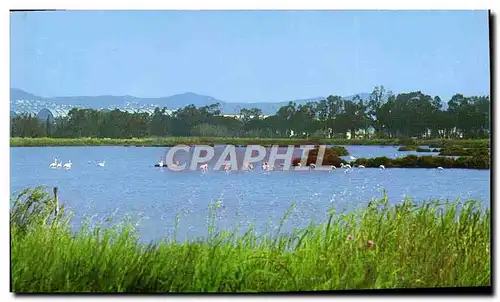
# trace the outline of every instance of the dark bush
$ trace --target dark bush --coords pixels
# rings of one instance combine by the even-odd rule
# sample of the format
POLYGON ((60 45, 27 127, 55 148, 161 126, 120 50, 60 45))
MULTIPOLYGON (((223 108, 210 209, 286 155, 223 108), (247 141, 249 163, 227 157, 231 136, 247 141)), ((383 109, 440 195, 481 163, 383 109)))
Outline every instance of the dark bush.
POLYGON ((415 145, 406 145, 408 146, 403 146, 399 148, 398 147, 398 151, 416 151, 419 147, 415 145))
POLYGON ((420 148, 420 147, 415 150, 418 152, 432 152, 430 148, 420 148))
POLYGON ((482 169, 489 169, 490 165, 490 157, 485 155, 470 157, 461 157, 455 160, 454 158, 434 156, 423 156, 409 155, 402 158, 390 159, 386 157, 368 158, 360 158, 350 164, 356 165, 363 165, 366 167, 377 168, 383 164, 386 168, 390 167, 401 168, 435 168, 439 167, 448 168, 459 168, 482 169))
POLYGON ((329 149, 329 151, 334 153, 338 156, 345 156, 349 155, 349 153, 348 151, 345 147, 341 146, 334 146, 328 149, 327 148, 327 153, 329 149))
POLYGON ((463 148, 459 146, 451 146, 453 147, 445 148, 441 149, 439 155, 444 156, 489 156, 489 149, 485 148, 463 148))
MULTIPOLYGON (((337 147, 327 148, 324 155, 322 165, 333 165, 338 166, 342 163, 348 163, 340 158, 338 152, 347 155, 348 153, 344 147, 340 146, 335 146, 337 147)), ((318 152, 319 152, 319 148, 316 148, 309 151, 306 165, 310 165, 312 163, 316 164, 318 152)), ((297 166, 301 159, 302 158, 295 158, 291 161, 293 166, 297 166)))

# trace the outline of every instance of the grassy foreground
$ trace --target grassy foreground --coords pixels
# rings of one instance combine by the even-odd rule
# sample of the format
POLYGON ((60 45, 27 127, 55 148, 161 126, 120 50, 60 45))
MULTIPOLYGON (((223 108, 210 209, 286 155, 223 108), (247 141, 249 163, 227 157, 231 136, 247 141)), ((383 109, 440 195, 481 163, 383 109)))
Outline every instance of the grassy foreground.
MULTIPOLYGON (((361 211, 345 215, 332 213, 325 224, 315 225, 286 234, 282 233, 259 238, 254 232, 248 232, 244 235, 218 231, 209 223, 209 238, 189 243, 178 243, 172 240, 149 246, 138 244, 133 228, 125 225, 114 228, 85 228, 73 235, 68 226, 68 217, 62 208, 54 217, 55 202, 44 192, 37 190, 25 191, 15 202, 10 211, 12 288, 14 292, 265 292, 389 288, 411 288, 457 286, 489 286, 491 273, 490 252, 490 210, 481 210, 475 201, 439 203, 433 200, 419 205, 408 202, 393 206, 389 204, 387 198, 371 202, 361 211)), ((215 204, 209 212, 209 218, 217 208, 215 204)))
POLYGON ((344 145, 402 145, 413 144, 438 146, 449 145, 454 145, 472 148, 489 146, 489 139, 467 140, 424 140, 410 141, 403 139, 307 139, 285 138, 243 138, 221 137, 178 137, 144 138, 121 139, 99 138, 28 138, 12 137, 9 144, 13 147, 56 146, 174 146, 180 144, 222 144, 245 145, 257 144, 260 145, 290 145, 321 144, 344 145))

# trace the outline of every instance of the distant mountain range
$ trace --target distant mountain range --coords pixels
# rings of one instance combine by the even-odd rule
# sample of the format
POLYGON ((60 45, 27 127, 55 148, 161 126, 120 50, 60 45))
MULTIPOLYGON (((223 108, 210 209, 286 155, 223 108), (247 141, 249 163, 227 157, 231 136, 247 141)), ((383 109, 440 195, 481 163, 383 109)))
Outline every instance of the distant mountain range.
MULTIPOLYGON (((151 110, 157 107, 161 108, 166 107, 171 110, 174 110, 192 104, 198 107, 219 103, 223 114, 234 114, 239 112, 243 108, 258 108, 262 110, 265 115, 271 115, 276 113, 279 108, 287 104, 290 101, 274 102, 257 102, 253 103, 233 102, 227 102, 216 99, 210 96, 205 96, 190 92, 166 97, 152 98, 140 98, 132 96, 114 96, 110 95, 94 96, 54 97, 49 98, 37 96, 19 89, 11 88, 10 105, 11 103, 11 113, 31 112, 36 113, 43 109, 48 109, 58 111, 66 111, 75 107, 82 108, 105 109, 111 110, 116 108, 124 110, 130 110, 134 111, 140 109, 147 110, 151 110)), ((298 104, 304 104, 311 101, 315 101, 323 99, 325 97, 314 97, 314 98, 291 100, 298 104)), ((360 93, 359 96, 364 100, 369 98, 370 93, 360 93)), ((344 99, 352 99, 354 95, 344 97, 344 99)))

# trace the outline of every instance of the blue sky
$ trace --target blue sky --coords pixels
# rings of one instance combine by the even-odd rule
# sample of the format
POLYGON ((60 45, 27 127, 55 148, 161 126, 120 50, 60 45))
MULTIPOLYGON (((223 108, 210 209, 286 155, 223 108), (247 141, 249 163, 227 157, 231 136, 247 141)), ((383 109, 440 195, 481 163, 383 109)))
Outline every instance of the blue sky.
POLYGON ((489 93, 489 40, 488 11, 185 11, 62 11, 58 12, 11 12, 11 86, 45 97, 87 95, 131 95, 141 97, 157 97, 189 92, 209 95, 221 100, 234 102, 283 101, 334 94, 343 96, 371 91, 375 85, 382 84, 396 93, 418 90, 447 99, 456 93, 475 95, 489 93))

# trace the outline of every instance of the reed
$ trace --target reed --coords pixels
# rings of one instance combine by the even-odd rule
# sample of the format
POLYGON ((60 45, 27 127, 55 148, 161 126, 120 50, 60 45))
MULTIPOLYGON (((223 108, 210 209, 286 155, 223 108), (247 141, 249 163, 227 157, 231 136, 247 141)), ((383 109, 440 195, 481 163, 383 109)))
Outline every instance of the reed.
MULTIPOLYGON (((483 208, 478 201, 451 202, 431 201, 417 203, 409 201, 392 205, 386 197, 369 202, 363 209, 348 213, 330 213, 328 220, 322 223, 311 223, 308 227, 288 233, 280 232, 259 236, 251 230, 241 235, 236 232, 219 230, 210 222, 208 237, 190 242, 178 242, 172 239, 149 245, 139 243, 135 229, 129 224, 121 224, 114 227, 85 227, 75 231, 70 230, 69 216, 62 208, 55 216, 53 197, 39 189, 24 191, 12 204, 10 214, 12 291, 17 292, 256 292, 276 292, 326 290, 474 286, 489 286, 491 281, 490 242, 490 210, 483 208)), ((209 207, 208 216, 212 218, 220 203, 209 207)))

